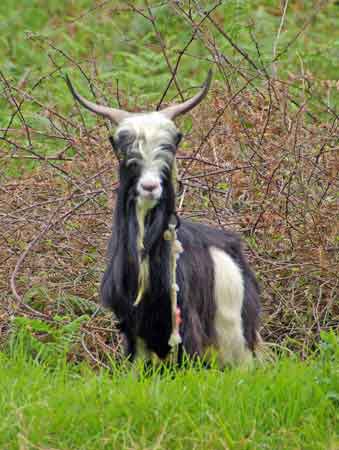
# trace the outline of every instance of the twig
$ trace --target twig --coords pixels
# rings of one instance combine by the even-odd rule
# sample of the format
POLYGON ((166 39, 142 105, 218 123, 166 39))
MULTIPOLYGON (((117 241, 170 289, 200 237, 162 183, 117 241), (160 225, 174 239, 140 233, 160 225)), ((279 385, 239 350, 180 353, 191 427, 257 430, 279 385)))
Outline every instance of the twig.
POLYGON ((276 57, 276 53, 277 47, 280 37, 281 32, 284 24, 288 5, 288 0, 284 0, 284 6, 278 31, 275 39, 273 43, 273 54, 272 69, 272 73, 274 78, 277 78, 277 72, 276 57))

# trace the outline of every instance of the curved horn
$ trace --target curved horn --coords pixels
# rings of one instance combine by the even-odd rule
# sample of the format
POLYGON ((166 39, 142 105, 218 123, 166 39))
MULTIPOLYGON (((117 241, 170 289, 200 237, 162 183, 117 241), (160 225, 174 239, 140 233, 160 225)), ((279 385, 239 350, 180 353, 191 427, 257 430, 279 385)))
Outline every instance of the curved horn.
POLYGON ((210 69, 200 92, 190 99, 182 103, 172 105, 160 111, 167 117, 172 120, 177 116, 183 114, 187 112, 196 106, 206 95, 209 89, 211 83, 212 75, 212 70, 210 69))
POLYGON ((74 88, 67 74, 66 77, 66 82, 74 98, 81 104, 90 111, 103 116, 109 119, 116 124, 119 124, 123 120, 132 114, 128 112, 123 110, 107 107, 102 105, 99 105, 87 100, 78 93, 74 88))

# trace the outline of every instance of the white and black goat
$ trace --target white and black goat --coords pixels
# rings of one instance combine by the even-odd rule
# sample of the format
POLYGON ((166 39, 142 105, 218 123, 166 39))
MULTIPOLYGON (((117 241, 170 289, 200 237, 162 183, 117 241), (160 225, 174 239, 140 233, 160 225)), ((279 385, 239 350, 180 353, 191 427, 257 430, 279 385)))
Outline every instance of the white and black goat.
MULTIPOLYGON (((119 175, 120 181, 108 254, 109 261, 101 285, 102 302, 112 309, 119 321, 121 331, 127 339, 127 353, 132 360, 139 356, 149 355, 153 352, 162 360, 170 353, 169 339, 172 329, 170 290, 170 242, 163 238, 175 209, 175 189, 172 178, 176 152, 181 136, 173 121, 175 117, 190 110, 204 98, 210 86, 211 76, 210 71, 207 79, 199 93, 183 103, 170 106, 160 111, 148 113, 133 113, 96 104, 85 99, 76 92, 67 77, 68 85, 75 99, 88 109, 111 120, 117 127, 113 141, 115 149, 120 156, 119 175), (147 278, 141 301, 134 305, 140 286, 140 272, 142 263, 146 268, 147 278), (140 246, 140 235, 143 241, 140 246)), ((180 350, 193 357, 202 357, 214 350, 221 365, 244 362, 250 360, 257 343, 259 315, 259 289, 255 278, 247 263, 238 236, 232 232, 181 219, 177 234, 183 248, 176 269, 176 281, 179 289, 177 299, 181 315, 180 333, 182 341, 180 350)))

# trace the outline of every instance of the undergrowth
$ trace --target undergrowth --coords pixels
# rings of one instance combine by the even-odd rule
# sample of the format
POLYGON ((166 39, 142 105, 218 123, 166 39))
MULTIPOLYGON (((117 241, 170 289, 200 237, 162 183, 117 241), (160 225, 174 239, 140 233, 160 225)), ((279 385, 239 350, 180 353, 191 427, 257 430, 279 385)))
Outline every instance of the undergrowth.
POLYGON ((3 0, 0 6, 1 29, 0 164, 0 345, 5 346, 15 333, 26 333, 26 347, 42 358, 53 358, 53 353, 66 354, 69 361, 85 360, 97 367, 106 366, 120 351, 121 342, 110 314, 99 307, 98 288, 104 265, 117 184, 116 165, 108 139, 112 126, 75 105, 64 81, 64 74, 68 73, 79 90, 90 99, 135 111, 150 110, 193 94, 211 66, 214 72, 213 86, 208 98, 193 113, 177 122, 185 137, 178 155, 179 176, 184 191, 177 203, 180 215, 220 227, 238 230, 246 241, 248 256, 261 284, 263 309, 261 334, 269 343, 296 351, 304 358, 315 349, 322 330, 339 329, 338 276, 338 92, 337 67, 338 37, 338 4, 333 1, 303 1, 285 2, 259 1, 108 2, 22 1, 3 0))

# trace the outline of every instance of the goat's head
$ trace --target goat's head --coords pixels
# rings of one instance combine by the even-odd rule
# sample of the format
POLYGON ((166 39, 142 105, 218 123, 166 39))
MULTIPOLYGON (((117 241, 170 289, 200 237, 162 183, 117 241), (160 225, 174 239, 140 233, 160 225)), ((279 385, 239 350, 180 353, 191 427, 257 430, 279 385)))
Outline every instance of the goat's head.
POLYGON ((182 135, 176 127, 173 121, 177 116, 185 113, 193 108, 207 95, 213 73, 209 71, 206 81, 199 92, 190 99, 182 103, 172 105, 160 111, 148 113, 132 113, 119 109, 112 108, 90 102, 78 94, 73 87, 68 77, 66 79, 69 88, 77 101, 90 111, 110 119, 117 127, 113 140, 115 150, 121 156, 120 173, 121 177, 128 177, 132 182, 135 195, 139 201, 146 203, 152 208, 161 198, 163 193, 163 183, 170 178, 176 151, 182 135))

